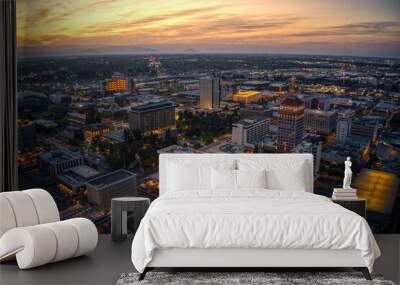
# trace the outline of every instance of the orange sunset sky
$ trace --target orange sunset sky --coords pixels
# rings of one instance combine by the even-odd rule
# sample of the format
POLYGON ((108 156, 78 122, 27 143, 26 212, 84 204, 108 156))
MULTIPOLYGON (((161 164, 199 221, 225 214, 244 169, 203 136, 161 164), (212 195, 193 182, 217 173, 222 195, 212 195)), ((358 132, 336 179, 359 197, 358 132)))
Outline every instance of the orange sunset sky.
POLYGON ((250 0, 246 1, 202 0, 191 1, 173 0, 157 1, 111 0, 17 0, 17 39, 19 50, 26 53, 41 51, 52 54, 107 53, 127 53, 153 52, 157 53, 208 52, 338 54, 391 57, 400 57, 400 0, 277 0, 250 0))

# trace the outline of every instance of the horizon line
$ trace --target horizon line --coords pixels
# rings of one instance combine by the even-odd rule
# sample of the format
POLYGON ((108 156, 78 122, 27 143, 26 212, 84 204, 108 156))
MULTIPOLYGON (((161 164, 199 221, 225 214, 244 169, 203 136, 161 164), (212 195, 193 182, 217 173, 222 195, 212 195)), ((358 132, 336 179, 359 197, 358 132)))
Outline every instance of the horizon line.
POLYGON ((145 56, 154 55, 158 56, 167 55, 226 55, 254 55, 287 56, 313 56, 338 57, 357 58, 389 60, 400 60, 400 56, 377 56, 357 55, 339 54, 317 53, 279 53, 257 52, 186 52, 151 52, 143 53, 145 52, 119 53, 103 53, 92 53, 72 54, 63 54, 45 55, 23 56, 17 56, 17 61, 21 59, 33 59, 50 58, 73 57, 103 56, 145 56))

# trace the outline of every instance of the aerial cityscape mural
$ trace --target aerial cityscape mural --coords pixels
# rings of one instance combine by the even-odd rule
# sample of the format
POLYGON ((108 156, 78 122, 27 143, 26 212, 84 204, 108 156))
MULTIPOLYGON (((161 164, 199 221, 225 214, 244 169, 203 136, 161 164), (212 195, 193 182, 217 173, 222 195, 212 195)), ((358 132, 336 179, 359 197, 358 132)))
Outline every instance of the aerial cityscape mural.
POLYGON ((400 233, 400 2, 395 0, 301 1, 169 1, 79 0, 74 1, 46 0, 17 0, 19 188, 24 189, 37 187, 47 189, 56 200, 62 218, 87 217, 94 221, 101 232, 110 232, 110 198, 122 196, 158 197, 158 155, 165 153, 312 153, 314 157, 314 193, 330 197, 334 188, 342 186, 345 159, 351 156, 353 175, 352 186, 358 190, 358 196, 367 199, 367 220, 375 233, 400 233))

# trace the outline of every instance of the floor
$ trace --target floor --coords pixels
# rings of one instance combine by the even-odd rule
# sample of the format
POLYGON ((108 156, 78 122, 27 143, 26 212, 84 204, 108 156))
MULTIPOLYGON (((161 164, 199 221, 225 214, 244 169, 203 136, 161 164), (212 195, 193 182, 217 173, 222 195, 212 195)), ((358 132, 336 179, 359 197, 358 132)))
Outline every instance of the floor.
MULTIPOLYGON (((23 284, 115 284, 121 274, 125 272, 130 272, 135 271, 130 260, 130 250, 131 240, 119 243, 112 242, 109 235, 100 235, 97 249, 89 255, 57 263, 51 264, 34 269, 28 270, 19 270, 15 262, 4 263, 0 265, 0 285, 23 284)), ((382 257, 377 260, 375 264, 375 272, 383 274, 386 278, 400 284, 400 235, 375 235, 376 239, 382 251, 382 257)))
POLYGON ((19 270, 15 262, 0 264, 0 285, 23 284, 81 284, 115 284, 122 273, 135 271, 131 262, 130 257, 131 240, 124 241, 119 243, 111 241, 110 235, 99 235, 98 245, 95 251, 87 256, 83 256, 72 259, 59 262, 28 270, 19 270))

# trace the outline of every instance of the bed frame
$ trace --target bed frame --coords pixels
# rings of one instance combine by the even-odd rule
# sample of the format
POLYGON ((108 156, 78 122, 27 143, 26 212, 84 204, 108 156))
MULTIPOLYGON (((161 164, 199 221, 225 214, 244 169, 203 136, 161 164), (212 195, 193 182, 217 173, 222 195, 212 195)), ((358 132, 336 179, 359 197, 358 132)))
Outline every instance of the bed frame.
MULTIPOLYGON (((183 268, 187 269, 200 268, 206 269, 228 268, 237 271, 244 271, 252 269, 279 268, 350 268, 361 271, 367 280, 371 280, 371 276, 359 250, 303 249, 276 249, 222 248, 214 249, 216 248, 199 249, 195 248, 171 248, 169 249, 156 250, 152 259, 143 272, 139 276, 139 280, 143 280, 148 271, 158 268, 183 268)), ((167 162, 175 158, 193 160, 197 163, 214 163, 212 161, 243 158, 249 159, 250 155, 246 154, 161 154, 159 158, 159 164, 160 196, 167 191, 164 186, 168 178, 167 171, 167 162)), ((266 159, 285 159, 297 161, 305 161, 308 173, 308 178, 309 182, 306 191, 313 193, 313 158, 312 154, 253 154, 250 156, 266 159)))
POLYGON ((359 250, 339 250, 317 249, 239 249, 235 248, 219 249, 212 248, 208 249, 178 248, 172 248, 170 249, 156 250, 152 260, 145 269, 139 276, 139 280, 143 280, 147 272, 156 268, 229 268, 238 271, 255 270, 253 269, 290 268, 352 268, 363 273, 364 277, 368 280, 372 279, 359 250))

